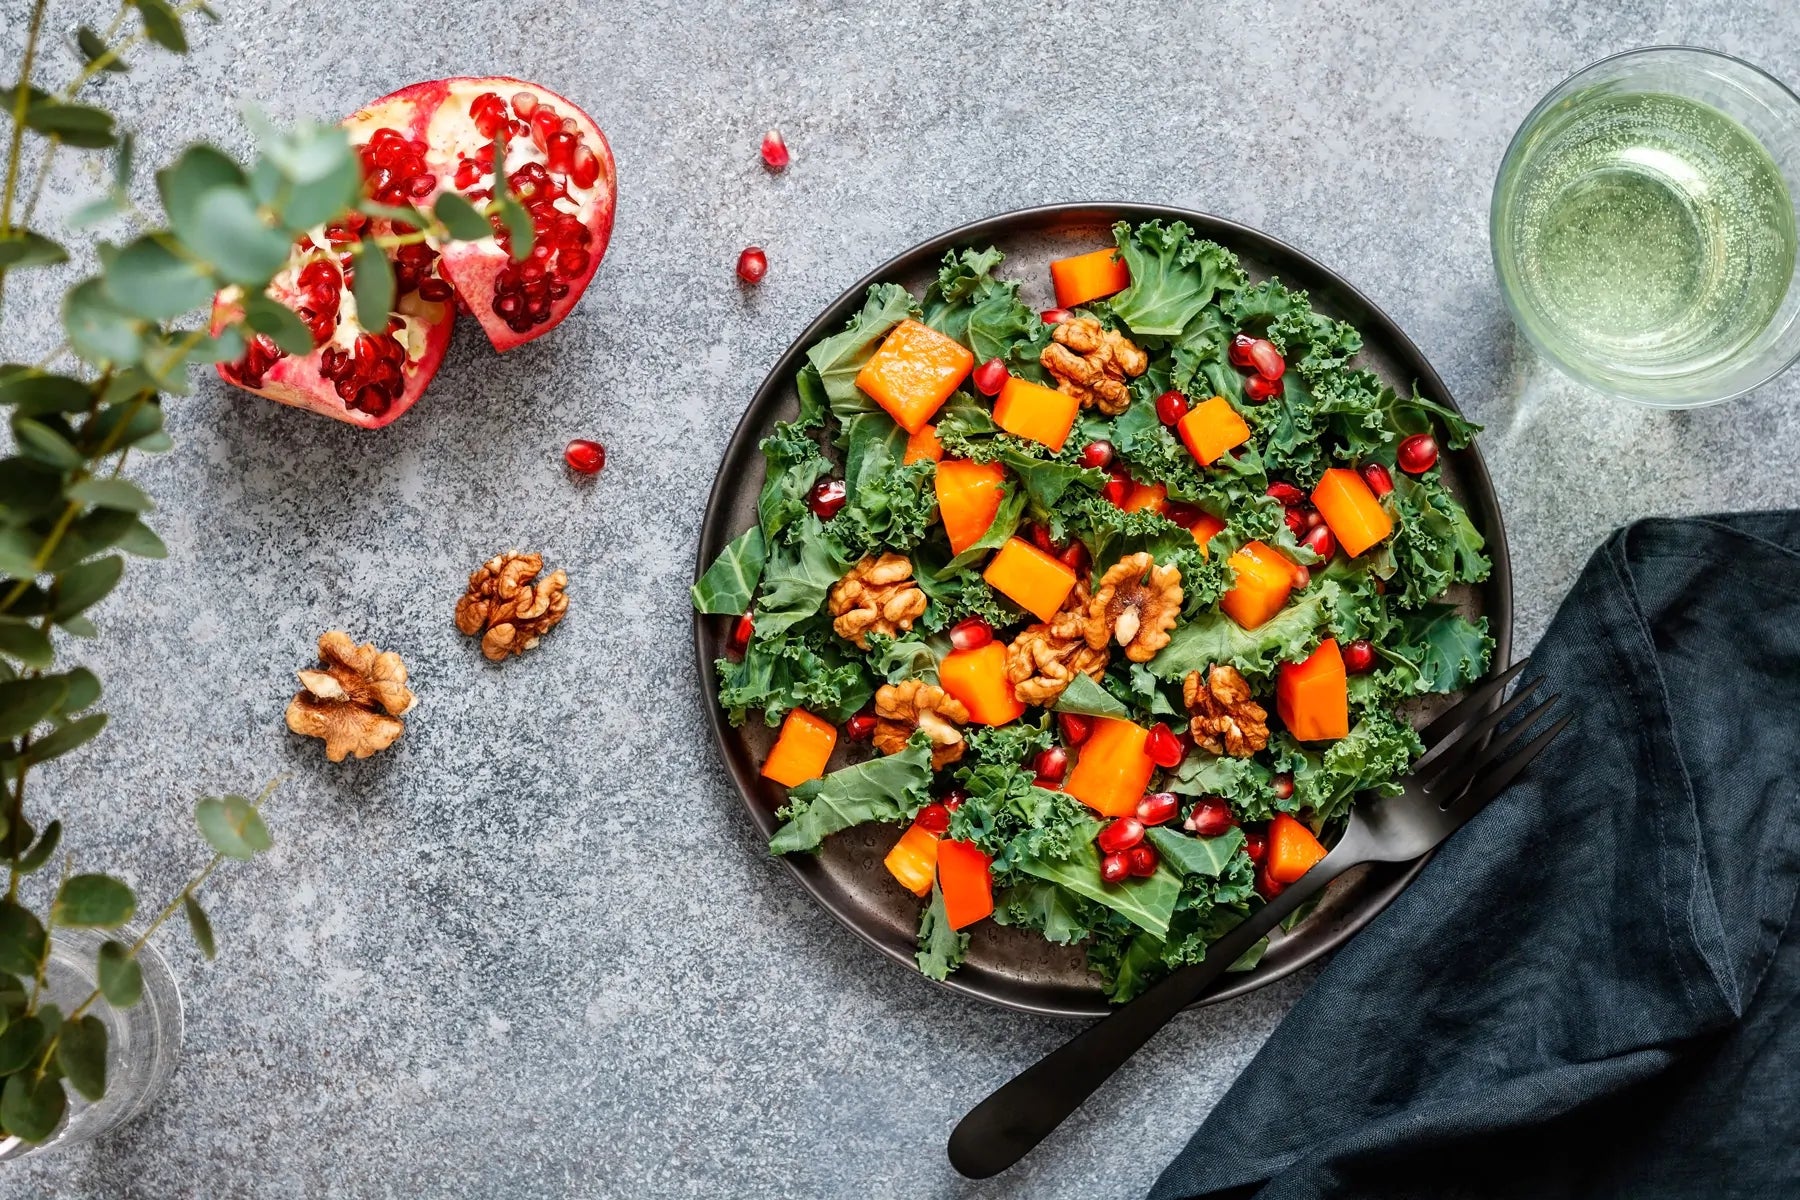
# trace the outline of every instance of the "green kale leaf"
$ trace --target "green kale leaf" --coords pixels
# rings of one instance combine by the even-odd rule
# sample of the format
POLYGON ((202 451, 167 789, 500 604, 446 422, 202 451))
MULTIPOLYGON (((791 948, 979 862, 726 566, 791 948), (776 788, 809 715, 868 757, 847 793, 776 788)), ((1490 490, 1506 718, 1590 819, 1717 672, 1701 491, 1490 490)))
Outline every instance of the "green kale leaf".
POLYGON ((1053 944, 1068 945, 1088 936, 1091 931, 1090 902, 1048 881, 1027 877, 998 894, 993 920, 1000 925, 1034 929, 1053 944))
POLYGON ((810 513, 793 525, 783 542, 774 548, 764 567, 762 595, 755 618, 756 634, 763 637, 772 637, 816 614, 824 603, 828 590, 841 576, 848 564, 838 556, 817 517, 810 513))
POLYGON ((902 321, 919 313, 913 297, 904 287, 890 283, 877 283, 870 288, 863 307, 847 324, 844 330, 817 343, 807 351, 808 360, 817 374, 833 413, 843 419, 858 413, 876 410, 878 406, 855 386, 855 378, 889 332, 902 321))
POLYGON ((1395 601, 1403 609, 1416 609, 1439 596, 1450 584, 1480 582, 1487 577, 1491 564, 1484 551, 1484 541, 1460 504, 1452 497, 1434 472, 1418 478, 1395 472, 1394 489, 1383 501, 1396 526, 1392 544, 1401 588, 1395 601))
POLYGON ((845 720, 864 706, 874 691, 861 658, 847 656, 826 628, 815 622, 811 628, 790 630, 781 636, 765 637, 758 631, 739 662, 724 657, 715 663, 720 679, 720 704, 734 724, 742 724, 752 710, 760 712, 768 725, 777 725, 788 711, 799 706, 833 720, 845 720))
POLYGON ((1044 383, 1048 378, 1037 358, 1048 336, 1047 328, 1034 312, 1020 300, 1018 282, 997 280, 992 273, 1005 256, 992 247, 985 251, 966 249, 947 253, 935 281, 928 287, 922 306, 923 322, 969 347, 978 363, 997 357, 1006 361, 1011 372, 1044 383))
POLYGON ((905 749, 838 770, 790 789, 788 802, 778 814, 785 820, 771 839, 771 851, 778 854, 817 848, 828 835, 871 821, 896 822, 909 819, 929 801, 931 748, 928 737, 916 733, 905 749))
POLYGON ((1167 224, 1153 220, 1134 227, 1123 221, 1114 226, 1115 241, 1130 273, 1131 285, 1110 299, 1110 311, 1136 335, 1147 337, 1175 338, 1197 317, 1219 291, 1233 291, 1244 285, 1246 278, 1233 255, 1215 243, 1197 237, 1184 221, 1167 224))
POLYGON ((691 589, 692 602, 698 613, 740 615, 749 609, 760 579, 766 555, 765 543, 760 527, 753 526, 727 545, 691 589))
POLYGON ((930 901, 922 913, 918 937, 917 965, 923 976, 942 981, 963 962, 971 935, 951 929, 948 922, 941 889, 934 883, 930 901))
POLYGON ((1257 629, 1247 630, 1222 611, 1210 611, 1176 628, 1169 642, 1148 665, 1161 678, 1173 680, 1215 664, 1231 665, 1250 679, 1267 679, 1281 662, 1302 660, 1316 643, 1340 592, 1338 583, 1321 579, 1257 629))

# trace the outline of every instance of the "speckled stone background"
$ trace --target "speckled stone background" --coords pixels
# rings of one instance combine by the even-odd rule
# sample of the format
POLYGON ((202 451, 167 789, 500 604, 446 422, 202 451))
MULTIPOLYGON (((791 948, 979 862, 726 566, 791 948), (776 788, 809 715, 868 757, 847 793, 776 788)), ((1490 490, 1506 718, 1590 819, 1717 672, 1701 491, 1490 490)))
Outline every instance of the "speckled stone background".
MULTIPOLYGON (((291 775, 269 813, 278 849, 207 888, 223 952, 209 965, 177 930, 164 942, 187 999, 187 1037, 179 1076, 147 1116, 97 1146, 0 1166, 0 1195, 24 1197, 1123 1196, 1141 1193, 1311 980, 1308 974, 1178 1021, 1051 1144, 1003 1181, 965 1185, 945 1165, 943 1138, 966 1107, 1070 1032, 938 992, 872 953, 817 909, 753 837, 706 738, 690 661, 686 591, 704 496, 728 433, 767 366, 819 308, 873 264, 946 226, 1006 209, 1065 199, 1144 199, 1208 209, 1266 229, 1339 268, 1408 328, 1474 417, 1506 509, 1517 575, 1519 650, 1528 649, 1591 548, 1612 525, 1641 515, 1800 504, 1800 377, 1725 407, 1683 414, 1646 412, 1566 384, 1518 343, 1489 272, 1488 191, 1507 138, 1538 96, 1584 62, 1636 44, 1682 42, 1721 47, 1800 80, 1800 13, 1789 0, 1369 2, 778 6, 465 0, 370 8, 217 0, 225 25, 196 25, 190 58, 147 53, 95 92, 129 116, 148 164, 197 136, 246 145, 235 103, 326 120, 419 77, 500 71, 535 78, 583 103, 613 140, 621 188, 613 246, 586 300, 557 332, 501 359, 465 324, 429 397, 388 431, 364 433, 205 382, 168 408, 176 450, 133 471, 157 499, 169 560, 137 565, 96 615, 102 639, 68 648, 107 680, 108 735, 33 786, 35 813, 62 815, 82 866, 119 870, 151 897, 166 896, 203 857, 188 816, 194 795, 291 775), (400 743, 376 760, 335 766, 283 728, 280 713, 318 632, 336 626, 402 653, 422 699, 400 743), (537 653, 496 669, 452 629, 448 613, 472 564, 511 544, 539 547, 571 576, 572 614, 537 653), (572 435, 604 440, 610 464, 594 481, 571 479, 557 453, 572 435), (766 174, 755 151, 766 127, 781 127, 796 157, 785 175, 766 174), (730 273, 737 250, 766 246, 771 273, 752 291, 730 273)), ((30 310, 43 292, 8 291, 4 358, 33 358, 51 345, 30 310)), ((66 155, 52 185, 53 208, 98 191, 99 160, 66 155)), ((27 5, 6 0, 0 61, 17 62, 27 5)), ((82 19, 81 0, 56 0, 49 27, 63 37, 82 19)), ((62 78, 74 57, 60 41, 44 78, 62 78)))

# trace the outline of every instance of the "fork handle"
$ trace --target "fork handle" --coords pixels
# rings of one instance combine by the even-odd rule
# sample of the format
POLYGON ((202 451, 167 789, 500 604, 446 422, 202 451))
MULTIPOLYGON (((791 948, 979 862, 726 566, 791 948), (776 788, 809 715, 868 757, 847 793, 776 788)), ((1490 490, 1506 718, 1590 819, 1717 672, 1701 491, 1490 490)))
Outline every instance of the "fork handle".
POLYGON ((1198 997, 1238 959, 1296 909, 1353 864, 1348 855, 1337 863, 1333 853, 1251 916, 1213 943, 1202 962, 1179 968, 1132 1001, 1105 1016, 986 1097, 958 1123, 947 1145, 952 1167, 967 1178, 988 1178, 1009 1168, 1051 1133, 1161 1028, 1198 997))

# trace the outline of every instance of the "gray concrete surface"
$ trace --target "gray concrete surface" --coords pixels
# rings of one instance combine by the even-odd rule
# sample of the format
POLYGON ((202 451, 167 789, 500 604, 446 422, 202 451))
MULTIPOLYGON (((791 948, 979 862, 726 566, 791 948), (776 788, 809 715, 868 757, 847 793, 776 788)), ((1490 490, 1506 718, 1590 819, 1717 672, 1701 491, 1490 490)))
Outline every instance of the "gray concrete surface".
MULTIPOLYGON (((129 115, 147 164, 196 136, 246 143, 234 104, 329 120, 412 79, 504 71, 535 78, 583 103, 611 137, 622 180, 616 238, 587 300, 557 333, 498 359, 466 324, 429 398, 387 432, 367 434, 207 383, 169 408, 176 451, 133 471, 158 500, 169 561, 141 566, 96 615, 103 637, 68 651, 105 677, 113 726, 100 743, 35 784, 34 811, 64 817, 80 864, 124 872, 151 898, 168 894, 203 856, 187 817, 194 795, 292 775, 270 811, 277 851, 208 887, 222 955, 205 964, 178 931, 164 943, 184 986, 189 1026, 180 1074, 148 1116, 99 1145, 0 1168, 0 1195, 28 1197, 625 1196, 1085 1197, 1138 1195, 1244 1066, 1310 977, 1181 1020, 1050 1145, 1005 1180, 966 1186, 944 1164, 942 1139, 963 1109, 1069 1031, 935 992, 865 949, 809 901, 753 838, 706 739, 689 660, 686 585, 705 491, 727 434, 766 367, 816 310, 872 264, 945 226, 1016 206, 1092 198, 1153 199, 1210 210, 1265 228, 1340 268, 1407 327, 1477 419, 1511 526, 1523 650, 1604 531, 1633 516, 1800 503, 1800 377, 1729 406, 1681 415, 1642 411, 1568 385, 1519 345, 1492 282, 1485 234, 1489 184, 1508 137, 1537 96, 1582 63, 1637 43, 1692 42, 1734 51, 1800 80, 1800 17, 1789 0, 1414 3, 810 5, 419 3, 371 9, 217 0, 225 25, 196 27, 189 59, 146 53, 96 93, 129 115), (401 742, 377 760, 334 767, 282 727, 281 711, 318 632, 336 626, 402 653, 422 698, 401 742), (472 564, 513 543, 540 548, 571 576, 572 614, 537 653, 496 670, 450 627, 450 609, 472 564), (557 453, 576 434, 605 441, 611 462, 597 481, 571 481, 557 453), (750 292, 731 276, 736 251, 751 241, 768 248, 770 276, 750 292), (786 132, 795 165, 771 178, 755 153, 767 126, 786 132)), ((7 294, 6 341, 47 350, 29 288, 7 294)), ((95 192, 99 162, 67 156, 52 185, 53 207, 95 192)), ((0 59, 17 62, 25 5, 7 0, 0 59)), ((59 0, 50 27, 72 31, 81 11, 59 0)))

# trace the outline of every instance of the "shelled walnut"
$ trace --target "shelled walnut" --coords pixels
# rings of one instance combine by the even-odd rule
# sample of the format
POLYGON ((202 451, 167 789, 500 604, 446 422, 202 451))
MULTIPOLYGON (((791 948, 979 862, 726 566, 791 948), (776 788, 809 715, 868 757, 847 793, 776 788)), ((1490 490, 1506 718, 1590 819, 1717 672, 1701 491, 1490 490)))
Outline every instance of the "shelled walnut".
POLYGON ((913 565, 905 555, 886 551, 879 556, 863 558, 829 591, 828 604, 836 633, 867 651, 867 637, 871 634, 893 635, 911 629, 914 621, 924 614, 928 602, 924 592, 913 581, 913 565))
POLYGON ((346 632, 333 630, 321 635, 318 645, 320 666, 297 671, 303 689, 292 698, 285 713, 287 727, 294 733, 324 740, 327 759, 337 763, 352 755, 360 760, 389 747, 405 728, 400 718, 413 708, 417 700, 407 686, 407 670, 397 653, 378 651, 372 643, 356 646, 346 632))
POLYGON ((932 769, 938 769, 962 759, 965 746, 960 726, 971 719, 967 707, 939 687, 914 678, 879 688, 874 699, 877 721, 872 740, 876 748, 885 754, 892 754, 904 749, 914 730, 923 730, 932 742, 932 769))
POLYGON ((1193 715, 1190 729, 1197 745, 1213 754, 1248 757, 1266 747, 1269 737, 1266 709, 1253 700, 1249 684, 1235 668, 1227 665, 1214 665, 1208 668, 1204 681, 1199 671, 1189 672, 1184 681, 1183 694, 1185 704, 1193 715))
POLYGON ((457 602, 454 619, 458 630, 468 636, 480 635, 482 653, 496 663, 537 646, 542 635, 561 621, 568 611, 567 578, 560 568, 545 579, 536 579, 544 566, 541 555, 508 551, 491 559, 469 575, 467 591, 457 602))
POLYGON ((1142 375, 1148 364, 1148 356, 1140 347, 1117 331, 1105 329, 1096 319, 1073 317, 1056 325, 1052 333, 1053 342, 1040 353, 1040 363, 1058 382, 1060 391, 1077 398, 1083 407, 1096 407, 1110 417, 1121 413, 1129 406, 1130 398, 1126 380, 1142 375))
POLYGON ((1048 706, 1058 699, 1077 673, 1084 673, 1099 683, 1111 656, 1107 646, 1091 647, 1085 637, 1089 592, 1085 582, 1078 583, 1051 622, 1032 624, 1016 636, 1007 648, 1006 669, 1016 700, 1026 705, 1048 706))
POLYGON ((1088 646, 1098 649, 1116 641, 1132 662, 1149 662, 1169 641, 1184 601, 1178 568, 1157 565, 1149 552, 1140 552, 1124 557, 1105 572, 1089 604, 1085 635, 1088 646))

